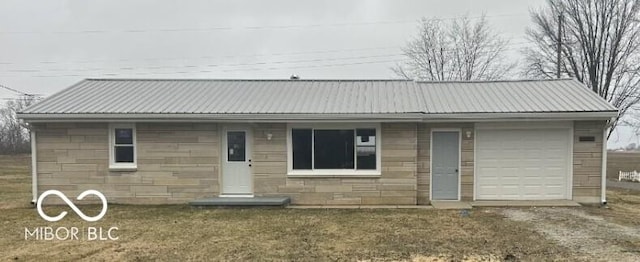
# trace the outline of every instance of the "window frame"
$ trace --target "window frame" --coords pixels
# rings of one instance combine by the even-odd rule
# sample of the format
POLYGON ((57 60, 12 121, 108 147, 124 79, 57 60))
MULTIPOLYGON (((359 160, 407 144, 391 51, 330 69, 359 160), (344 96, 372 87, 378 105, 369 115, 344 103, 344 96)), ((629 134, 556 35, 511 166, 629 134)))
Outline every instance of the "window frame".
MULTIPOLYGON (((381 131, 381 127, 380 123, 296 123, 287 125, 287 175, 291 177, 343 177, 347 176, 360 177, 381 177, 381 148, 382 142, 381 131), (333 130, 354 129, 354 140, 357 135, 356 129, 364 129, 366 128, 375 130, 376 144, 376 169, 362 170, 357 170, 357 162, 354 162, 354 169, 325 169, 293 170, 293 152, 292 129, 312 129, 312 162, 315 161, 314 156, 314 146, 313 138, 314 130, 322 129, 329 130, 333 130)), ((357 161, 357 147, 354 142, 354 159, 357 161)))
POLYGON ((116 171, 131 171, 137 169, 137 160, 138 156, 137 149, 137 134, 136 127, 135 123, 110 123, 109 126, 109 169, 116 171), (133 158, 133 162, 129 163, 121 162, 122 163, 115 162, 115 146, 116 148, 115 139, 115 129, 132 129, 132 136, 133 158))

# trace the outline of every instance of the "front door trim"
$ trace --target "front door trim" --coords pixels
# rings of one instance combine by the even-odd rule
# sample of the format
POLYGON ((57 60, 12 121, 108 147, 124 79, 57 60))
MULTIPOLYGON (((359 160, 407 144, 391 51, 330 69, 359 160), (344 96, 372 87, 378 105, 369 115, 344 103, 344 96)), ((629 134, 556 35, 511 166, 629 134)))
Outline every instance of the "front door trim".
POLYGON ((220 174, 219 177, 219 197, 254 197, 254 179, 252 171, 251 164, 253 145, 253 133, 250 125, 242 124, 228 124, 223 126, 222 125, 220 139, 221 139, 220 148, 221 150, 219 156, 221 165, 219 169, 220 174), (249 180, 249 188, 247 192, 225 192, 225 185, 224 180, 226 165, 231 162, 228 161, 227 132, 239 131, 245 133, 245 162, 239 162, 247 165, 249 180))
POLYGON ((462 128, 431 128, 430 133, 430 141, 429 160, 430 166, 429 177, 430 181, 429 182, 430 186, 429 193, 429 197, 430 201, 434 201, 433 196, 433 160, 433 132, 458 132, 458 194, 456 200, 435 200, 438 201, 461 201, 461 175, 462 171, 461 167, 462 149, 461 151, 462 145, 462 128))

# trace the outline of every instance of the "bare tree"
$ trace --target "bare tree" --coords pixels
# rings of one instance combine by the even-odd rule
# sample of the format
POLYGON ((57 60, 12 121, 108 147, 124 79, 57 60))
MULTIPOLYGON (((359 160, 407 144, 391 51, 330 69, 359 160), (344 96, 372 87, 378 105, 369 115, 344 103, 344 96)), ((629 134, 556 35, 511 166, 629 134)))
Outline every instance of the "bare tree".
POLYGON ((37 98, 34 96, 22 96, 14 100, 7 101, 4 108, 0 108, 0 153, 5 154, 28 153, 30 148, 29 126, 16 118, 16 113, 23 110, 36 102, 37 98))
POLYGON ((594 92, 605 99, 620 110, 619 116, 609 123, 611 133, 640 100, 639 92, 640 82, 640 26, 638 19, 640 1, 636 0, 548 0, 546 8, 531 12, 534 27, 527 29, 527 36, 534 43, 533 47, 525 48, 524 52, 526 61, 525 76, 541 78, 556 78, 558 41, 562 43, 561 48, 560 71, 562 76, 572 77, 585 84, 594 92), (559 35, 558 28, 562 19, 559 35))
POLYGON ((484 15, 474 23, 467 17, 454 20, 446 25, 442 20, 422 18, 419 25, 419 33, 415 38, 408 42, 403 51, 409 61, 392 69, 398 76, 408 79, 431 81, 464 80, 494 80, 503 78, 509 74, 516 64, 507 62, 505 51, 509 42, 492 30, 485 17, 484 15))

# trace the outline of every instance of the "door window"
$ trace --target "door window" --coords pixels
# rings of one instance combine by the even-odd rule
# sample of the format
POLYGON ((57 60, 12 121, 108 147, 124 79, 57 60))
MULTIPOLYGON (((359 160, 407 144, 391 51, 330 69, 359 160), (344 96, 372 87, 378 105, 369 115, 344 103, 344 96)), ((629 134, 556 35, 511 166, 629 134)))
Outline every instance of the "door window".
POLYGON ((244 162, 246 159, 246 133, 243 131, 228 131, 227 134, 227 161, 232 162, 244 162))

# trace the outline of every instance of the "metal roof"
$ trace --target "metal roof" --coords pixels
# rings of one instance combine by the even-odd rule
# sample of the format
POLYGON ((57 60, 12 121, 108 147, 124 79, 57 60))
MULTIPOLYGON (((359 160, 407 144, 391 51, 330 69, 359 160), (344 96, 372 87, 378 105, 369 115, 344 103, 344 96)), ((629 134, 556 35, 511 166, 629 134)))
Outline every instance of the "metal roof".
POLYGON ((146 118, 155 116, 177 118, 206 118, 251 116, 256 119, 277 116, 324 116, 329 119, 333 116, 348 115, 354 118, 373 116, 383 116, 387 118, 441 118, 454 116, 557 113, 605 113, 597 116, 609 117, 617 115, 618 110, 577 81, 572 79, 544 80, 445 82, 420 82, 405 80, 225 80, 203 79, 86 79, 28 108, 18 115, 25 120, 33 119, 96 118, 106 117, 115 118, 146 118))

